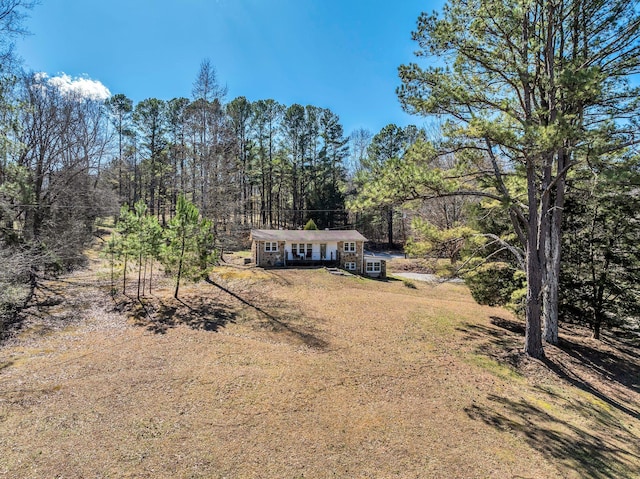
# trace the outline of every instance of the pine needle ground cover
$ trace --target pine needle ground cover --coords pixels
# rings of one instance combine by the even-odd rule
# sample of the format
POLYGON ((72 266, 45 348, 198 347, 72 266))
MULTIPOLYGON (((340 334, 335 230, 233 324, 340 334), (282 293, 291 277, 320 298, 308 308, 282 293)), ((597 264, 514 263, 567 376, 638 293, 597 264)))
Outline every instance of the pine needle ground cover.
POLYGON ((329 274, 324 270, 260 270, 229 264, 210 274, 210 281, 183 287, 180 300, 172 299, 172 283, 160 284, 140 302, 119 296, 112 302, 107 287, 96 273, 100 259, 93 259, 91 268, 54 283, 21 332, 0 347, 0 478, 72 477, 77 478, 490 478, 631 478, 640 475, 640 391, 637 346, 608 336, 603 343, 591 342, 581 330, 563 329, 560 348, 548 348, 545 363, 522 358, 522 324, 503 310, 476 305, 463 285, 417 283, 409 289, 400 281, 383 282, 329 274))

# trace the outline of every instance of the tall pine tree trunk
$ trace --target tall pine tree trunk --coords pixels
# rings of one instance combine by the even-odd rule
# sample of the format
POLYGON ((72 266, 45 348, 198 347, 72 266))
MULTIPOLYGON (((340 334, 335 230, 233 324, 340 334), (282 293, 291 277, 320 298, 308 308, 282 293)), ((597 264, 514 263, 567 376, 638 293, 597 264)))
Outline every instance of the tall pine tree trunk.
POLYGON ((541 316, 542 312, 541 301, 542 270, 537 251, 537 249, 530 244, 527 253, 527 284, 526 315, 527 317, 525 335, 525 353, 534 358, 542 358, 544 355, 542 344, 541 329, 541 316))
POLYGON ((388 247, 392 250, 394 246, 393 225, 393 206, 389 205, 387 212, 387 219, 388 247))
POLYGON ((113 299, 114 295, 115 297, 116 291, 115 286, 114 265, 115 260, 114 257, 113 244, 111 245, 110 264, 110 293, 113 299))
POLYGON ((145 255, 144 262, 144 267, 142 281, 142 296, 146 295, 145 294, 146 286, 146 276, 148 259, 145 255))
POLYGON ((539 219, 536 173, 534 161, 530 159, 527 163, 528 205, 529 219, 527 245, 527 287, 526 310, 525 353, 534 358, 542 358, 544 355, 541 332, 542 300, 542 279, 544 263, 540 256, 541 251, 540 244, 543 240, 544 234, 540 230, 541 223, 539 219))
POLYGON ((546 246, 546 278, 543 313, 543 331, 544 341, 550 344, 558 344, 559 289, 559 282, 561 267, 561 249, 563 216, 565 201, 566 176, 565 168, 570 160, 564 148, 558 151, 557 158, 556 173, 553 203, 553 207, 549 213, 550 219, 548 240, 546 246))
POLYGON ((138 263, 138 275, 137 294, 137 299, 140 299, 141 276, 142 268, 142 255, 140 252, 138 263))
POLYGON ((174 294, 174 298, 178 300, 179 287, 182 273, 184 253, 185 251, 185 245, 186 241, 185 236, 185 232, 182 232, 181 245, 181 250, 179 262, 176 282, 176 286, 174 294))
POLYGON ((544 341, 549 344, 558 344, 558 301, 559 297, 558 293, 559 281, 559 261, 555 260, 560 256, 553 250, 558 249, 555 245, 551 245, 545 266, 546 272, 546 279, 544 287, 543 302, 543 333, 544 341))
POLYGON ((127 262, 128 256, 126 253, 124 256, 123 275, 123 285, 122 294, 126 296, 126 290, 127 270, 127 262))
POLYGON ((560 214, 556 209, 553 215, 552 221, 549 229, 550 232, 546 246, 545 271, 545 280, 543 300, 543 334, 545 343, 554 344, 558 343, 559 286, 561 241, 561 228, 556 223, 556 221, 561 221, 560 214))
POLYGON ((149 284, 149 288, 148 288, 150 296, 152 293, 152 281, 153 263, 153 257, 150 261, 150 269, 149 284))

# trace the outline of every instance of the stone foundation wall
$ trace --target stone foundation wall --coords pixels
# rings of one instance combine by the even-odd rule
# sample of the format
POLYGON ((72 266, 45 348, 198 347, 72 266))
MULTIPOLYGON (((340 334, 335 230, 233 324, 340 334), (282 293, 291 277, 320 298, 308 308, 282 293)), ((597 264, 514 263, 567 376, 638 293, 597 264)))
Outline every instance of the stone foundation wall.
POLYGON ((278 251, 265 251, 265 241, 254 241, 252 248, 252 254, 257 266, 264 267, 272 267, 284 265, 285 251, 284 252, 285 241, 278 241, 278 251))
POLYGON ((356 252, 344 252, 344 242, 340 240, 337 245, 339 257, 339 267, 344 269, 347 262, 356 262, 356 272, 360 275, 363 271, 363 265, 362 261, 364 244, 361 240, 356 242, 356 252))

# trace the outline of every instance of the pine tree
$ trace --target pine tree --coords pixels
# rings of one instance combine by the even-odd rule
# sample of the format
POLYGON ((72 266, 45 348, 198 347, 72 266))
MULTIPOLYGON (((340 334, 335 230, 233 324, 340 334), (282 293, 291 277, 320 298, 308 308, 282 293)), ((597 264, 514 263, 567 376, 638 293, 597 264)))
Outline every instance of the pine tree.
POLYGON ((136 248, 136 233, 137 223, 135 213, 128 208, 125 204, 121 208, 115 230, 117 235, 115 239, 114 250, 116 258, 122 261, 123 266, 122 289, 122 294, 126 295, 127 277, 127 273, 129 265, 129 259, 135 256, 136 248))
POLYGON ((307 223, 305 225, 303 229, 306 230, 318 230, 318 228, 316 224, 313 220, 314 219, 309 219, 307 223))
POLYGON ((569 181, 570 201, 567 201, 563 247, 564 259, 561 274, 560 314, 563 319, 587 324, 592 330, 595 339, 599 339, 603 327, 623 324, 630 318, 638 318, 640 314, 640 251, 636 245, 640 236, 640 197, 637 190, 640 185, 640 159, 636 157, 605 159, 592 162, 576 171, 569 181))
POLYGON ((420 47, 419 57, 436 56, 444 66, 405 65, 400 68, 402 83, 399 95, 405 109, 411 113, 444 115, 450 120, 444 133, 451 142, 441 148, 441 152, 456 152, 468 168, 464 176, 432 175, 425 184, 403 184, 406 198, 431 198, 462 194, 494 199, 507 207, 519 248, 526 251, 527 292, 525 352, 534 357, 543 357, 542 324, 546 342, 557 343, 558 288, 562 226, 567 174, 576 163, 631 142, 638 89, 629 87, 628 77, 640 69, 640 13, 632 0, 573 0, 559 3, 549 0, 535 0, 525 3, 508 0, 449 0, 440 16, 423 14, 413 35, 420 47), (526 198, 516 196, 504 181, 513 173, 525 179, 526 198))
POLYGON ((180 283, 185 278, 190 280, 197 281, 206 277, 208 268, 215 262, 217 256, 213 246, 214 241, 211 222, 200 218, 199 212, 195 205, 186 199, 183 194, 178 197, 175 216, 169 222, 166 232, 166 244, 162 257, 166 272, 176 278, 174 297, 178 298, 180 283))

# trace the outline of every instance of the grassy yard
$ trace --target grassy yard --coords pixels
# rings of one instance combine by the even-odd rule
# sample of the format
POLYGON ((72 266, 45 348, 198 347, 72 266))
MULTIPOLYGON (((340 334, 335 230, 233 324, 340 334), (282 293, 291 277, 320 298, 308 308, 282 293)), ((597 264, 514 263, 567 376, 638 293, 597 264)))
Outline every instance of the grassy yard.
POLYGON ((501 309, 477 306, 463 285, 415 283, 410 289, 401 281, 384 282, 330 274, 324 270, 262 270, 231 263, 214 271, 209 282, 184 287, 180 302, 173 299, 171 284, 161 284, 140 303, 119 296, 114 303, 106 294, 108 287, 95 279, 100 260, 93 257, 91 269, 50 284, 47 297, 41 297, 41 313, 30 318, 23 331, 0 348, 0 478, 444 478, 632 478, 640 476, 640 370, 638 348, 610 337, 598 344, 577 329, 562 329, 560 348, 548 347, 546 362, 527 360, 520 353, 524 325, 501 309))

